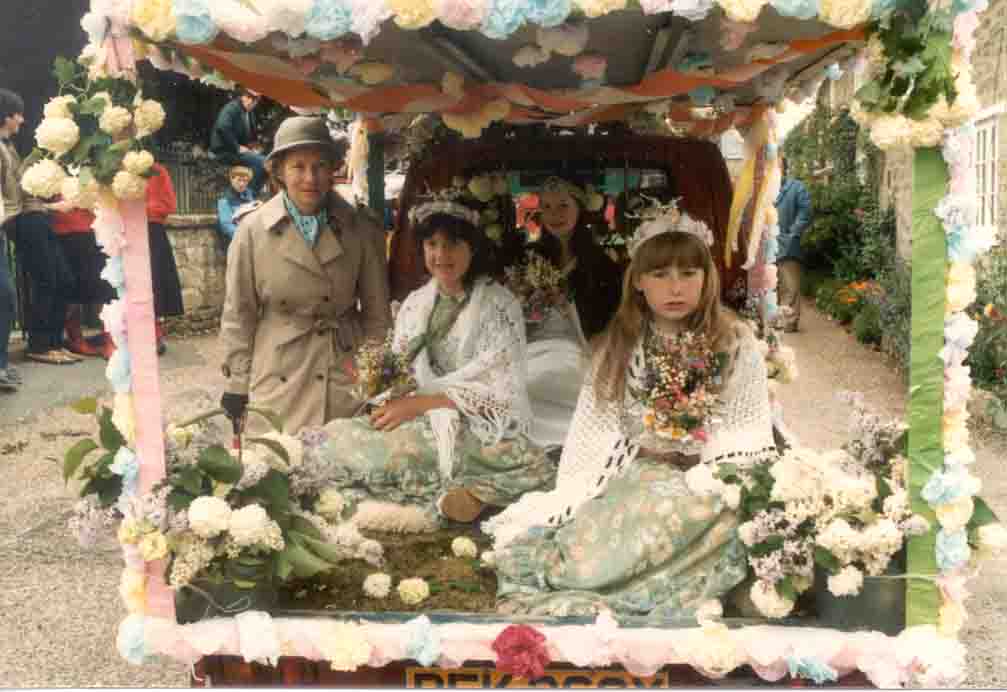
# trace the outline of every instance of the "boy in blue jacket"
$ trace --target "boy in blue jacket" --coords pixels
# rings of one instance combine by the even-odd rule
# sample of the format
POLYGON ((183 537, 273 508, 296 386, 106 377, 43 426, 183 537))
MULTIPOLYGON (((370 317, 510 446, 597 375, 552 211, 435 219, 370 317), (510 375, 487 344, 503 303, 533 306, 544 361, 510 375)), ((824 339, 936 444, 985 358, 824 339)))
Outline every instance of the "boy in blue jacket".
POLYGON ((254 176, 252 170, 245 166, 237 165, 231 167, 228 172, 230 188, 218 201, 217 206, 219 231, 221 232, 225 253, 237 229, 237 224, 239 219, 235 218, 238 209, 255 201, 255 197, 248 185, 254 176))

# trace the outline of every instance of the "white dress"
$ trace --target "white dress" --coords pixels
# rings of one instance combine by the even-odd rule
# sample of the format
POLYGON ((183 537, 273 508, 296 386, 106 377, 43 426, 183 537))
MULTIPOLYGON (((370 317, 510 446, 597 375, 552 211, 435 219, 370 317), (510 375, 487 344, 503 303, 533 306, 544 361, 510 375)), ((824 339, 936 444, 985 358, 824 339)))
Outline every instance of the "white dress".
POLYGON ((543 322, 528 328, 527 360, 527 388, 532 412, 531 441, 542 447, 562 445, 569 429, 587 368, 587 346, 574 303, 568 303, 565 309, 552 310, 543 322))

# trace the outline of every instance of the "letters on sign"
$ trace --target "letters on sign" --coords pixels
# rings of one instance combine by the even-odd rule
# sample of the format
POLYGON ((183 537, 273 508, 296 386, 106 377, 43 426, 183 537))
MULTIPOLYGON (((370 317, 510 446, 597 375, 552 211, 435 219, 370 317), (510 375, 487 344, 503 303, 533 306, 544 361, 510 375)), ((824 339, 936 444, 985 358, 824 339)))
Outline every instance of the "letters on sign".
POLYGON ((669 682, 667 673, 662 671, 655 675, 643 677, 620 671, 596 671, 576 669, 547 669, 542 677, 532 681, 490 668, 458 668, 454 669, 411 667, 406 670, 406 686, 410 688, 457 688, 480 689, 513 688, 606 688, 643 689, 666 688, 669 682))

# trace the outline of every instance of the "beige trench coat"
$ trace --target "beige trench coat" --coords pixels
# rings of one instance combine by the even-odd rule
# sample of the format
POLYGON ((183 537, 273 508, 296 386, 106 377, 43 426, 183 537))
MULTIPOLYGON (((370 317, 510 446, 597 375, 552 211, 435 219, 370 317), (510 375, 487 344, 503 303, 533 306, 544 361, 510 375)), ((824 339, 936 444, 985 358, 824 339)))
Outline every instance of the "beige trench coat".
MULTIPOLYGON (((242 220, 228 251, 226 278, 226 295, 221 321, 220 337, 225 355, 223 370, 229 392, 249 395, 251 405, 272 410, 284 419, 286 432, 295 433, 305 426, 320 426, 334 418, 351 416, 361 402, 354 397, 348 369, 356 349, 365 338, 383 339, 392 324, 383 231, 336 195, 329 195, 329 227, 320 231, 315 249, 310 248, 286 211, 281 192, 242 220)), ((249 428, 262 430, 254 414, 249 416, 249 428)))

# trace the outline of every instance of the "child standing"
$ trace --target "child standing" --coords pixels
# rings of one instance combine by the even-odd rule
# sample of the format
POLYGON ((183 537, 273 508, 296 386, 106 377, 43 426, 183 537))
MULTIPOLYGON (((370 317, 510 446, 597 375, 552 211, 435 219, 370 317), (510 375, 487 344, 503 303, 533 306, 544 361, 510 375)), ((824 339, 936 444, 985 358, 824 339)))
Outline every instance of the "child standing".
POLYGON ((596 343, 591 372, 583 388, 561 458, 555 492, 531 494, 482 526, 495 537, 495 567, 498 574, 500 611, 512 613, 586 615, 608 608, 618 613, 663 617, 688 616, 707 600, 720 598, 747 576, 746 554, 737 535, 737 516, 720 495, 701 486, 721 461, 744 465, 775 454, 765 366, 752 333, 721 305, 719 279, 709 248, 714 238, 706 225, 673 208, 659 207, 639 228, 629 245, 631 262, 624 280, 622 299, 614 319, 596 343), (676 380, 668 372, 694 377, 688 400, 699 402, 699 427, 654 428, 669 401, 654 401, 653 390, 676 380), (690 353, 717 354, 717 358, 697 361, 690 353), (689 343, 706 344, 705 350, 682 350, 689 343), (715 394, 715 407, 701 404, 715 394))
POLYGON ((254 201, 255 197, 249 188, 249 184, 253 176, 252 170, 245 166, 236 165, 231 167, 228 172, 230 187, 218 201, 217 205, 219 230, 222 238, 224 250, 226 252, 237 229, 238 219, 234 218, 239 208, 254 201))

